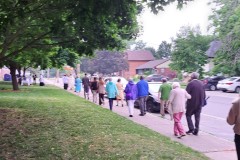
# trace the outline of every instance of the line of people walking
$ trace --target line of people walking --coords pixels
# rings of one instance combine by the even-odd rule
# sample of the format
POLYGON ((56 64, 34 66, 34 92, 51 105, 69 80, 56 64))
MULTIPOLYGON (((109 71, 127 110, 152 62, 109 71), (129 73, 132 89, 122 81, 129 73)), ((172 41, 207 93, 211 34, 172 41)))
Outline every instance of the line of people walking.
MULTIPOLYGON (((174 135, 180 138, 192 134, 196 136, 198 135, 200 126, 200 120, 202 108, 206 105, 206 95, 204 87, 202 82, 198 80, 199 74, 195 72, 191 73, 191 78, 185 89, 182 89, 179 82, 173 82, 171 86, 167 81, 167 79, 162 78, 162 84, 159 89, 158 97, 160 102, 160 113, 162 118, 164 118, 166 110, 170 114, 170 118, 174 121, 173 131, 174 135), (188 131, 185 132, 181 122, 182 116, 186 113, 186 118, 188 126, 188 131), (195 123, 191 120, 194 115, 195 123)), ((104 95, 106 94, 109 100, 109 109, 113 111, 113 101, 116 100, 116 106, 124 106, 124 100, 125 98, 129 113, 129 117, 134 117, 134 102, 138 98, 140 107, 140 112, 139 116, 145 116, 146 112, 146 103, 149 93, 149 89, 148 82, 144 80, 144 76, 140 76, 140 80, 135 84, 131 78, 129 78, 128 83, 124 89, 121 83, 121 79, 118 79, 117 84, 113 83, 111 78, 109 78, 109 82, 106 85, 103 78, 94 77, 92 82, 88 77, 86 73, 82 80, 78 77, 76 77, 75 82, 75 91, 80 93, 81 89, 81 84, 82 82, 84 93, 84 98, 89 100, 89 93, 91 89, 93 97, 93 102, 97 104, 97 97, 99 105, 105 104, 104 101, 104 95)), ((239 105, 240 101, 238 97, 238 99, 234 101, 231 109, 227 118, 227 122, 231 125, 235 125, 234 129, 235 137, 235 141, 238 158, 240 160, 240 140, 239 136, 240 132, 240 122, 238 121, 240 116, 240 109, 239 105)), ((64 88, 65 90, 69 87, 65 84, 69 84, 67 80, 63 76, 64 88)))
MULTIPOLYGON (((174 121, 174 134, 180 138, 188 134, 198 135, 199 130, 200 116, 201 111, 206 96, 204 88, 202 82, 198 80, 199 74, 194 72, 191 76, 191 79, 186 88, 186 90, 181 88, 179 82, 174 82, 172 85, 168 84, 166 79, 162 78, 162 84, 159 89, 160 113, 163 118, 165 117, 165 110, 168 110, 170 116, 174 121), (183 115, 186 109, 186 117, 188 125, 189 130, 185 132, 182 126, 181 121, 183 115), (192 118, 193 114, 195 118, 195 126, 193 125, 192 118)), ((109 100, 109 109, 113 111, 113 103, 116 99, 116 106, 124 106, 124 99, 128 107, 129 113, 129 117, 134 117, 134 103, 137 98, 139 102, 140 112, 139 116, 145 116, 147 110, 146 107, 146 103, 149 93, 149 89, 148 82, 144 80, 144 76, 140 76, 140 80, 135 84, 131 78, 128 81, 128 83, 124 89, 120 79, 118 79, 116 84, 112 82, 112 78, 109 78, 109 82, 105 84, 104 80, 100 77, 101 78, 94 77, 92 81, 91 82, 86 73, 82 80, 78 77, 76 77, 75 82, 75 92, 81 92, 81 82, 83 86, 84 98, 89 100, 89 94, 91 90, 92 96, 92 102, 97 103, 100 105, 105 104, 104 99, 104 95, 106 94, 109 100)), ((72 89, 71 84, 69 80, 65 74, 63 77, 64 89, 72 89)))

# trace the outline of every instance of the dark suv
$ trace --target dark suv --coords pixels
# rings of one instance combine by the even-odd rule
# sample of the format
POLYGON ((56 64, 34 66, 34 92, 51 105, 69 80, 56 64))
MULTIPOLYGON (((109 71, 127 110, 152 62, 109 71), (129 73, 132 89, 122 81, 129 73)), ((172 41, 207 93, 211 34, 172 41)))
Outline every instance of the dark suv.
POLYGON ((212 76, 214 77, 209 77, 204 79, 203 81, 205 89, 207 89, 213 91, 217 89, 218 80, 219 81, 220 81, 226 78, 223 76, 212 76))
POLYGON ((153 74, 148 76, 145 78, 146 81, 151 82, 161 82, 162 78, 166 78, 161 75, 155 74, 153 74))

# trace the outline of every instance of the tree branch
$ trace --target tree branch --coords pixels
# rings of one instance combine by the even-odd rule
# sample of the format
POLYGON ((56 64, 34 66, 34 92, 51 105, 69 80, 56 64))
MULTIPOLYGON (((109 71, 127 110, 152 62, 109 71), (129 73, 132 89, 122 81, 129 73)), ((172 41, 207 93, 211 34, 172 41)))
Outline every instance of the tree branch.
POLYGON ((31 46, 36 42, 42 38, 52 32, 50 31, 49 31, 41 35, 39 35, 39 36, 28 43, 20 49, 16 50, 5 56, 1 56, 0 59, 0 61, 6 60, 12 56, 14 56, 23 51, 31 46))

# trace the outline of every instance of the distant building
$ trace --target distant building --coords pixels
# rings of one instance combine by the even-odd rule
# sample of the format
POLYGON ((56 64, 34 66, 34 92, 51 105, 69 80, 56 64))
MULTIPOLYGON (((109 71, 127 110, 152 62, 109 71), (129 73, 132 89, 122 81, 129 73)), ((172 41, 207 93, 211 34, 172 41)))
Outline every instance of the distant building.
POLYGON ((137 67, 150 61, 155 60, 155 59, 150 51, 144 50, 136 50, 132 51, 126 51, 126 57, 128 62, 129 68, 128 70, 124 71, 123 71, 119 74, 126 78, 131 77, 132 77, 137 74, 136 69, 137 67))
POLYGON ((213 60, 215 56, 217 51, 222 47, 222 42, 220 41, 214 40, 216 41, 213 41, 210 43, 210 47, 209 48, 206 52, 206 54, 208 57, 208 62, 203 68, 205 72, 208 72, 212 70, 214 66, 213 60))
POLYGON ((144 74, 144 72, 149 71, 151 72, 149 73, 155 74, 164 75, 162 76, 169 77, 171 79, 176 77, 176 72, 170 69, 169 64, 172 62, 168 59, 158 59, 160 60, 156 60, 150 61, 137 67, 136 70, 137 74, 144 74))

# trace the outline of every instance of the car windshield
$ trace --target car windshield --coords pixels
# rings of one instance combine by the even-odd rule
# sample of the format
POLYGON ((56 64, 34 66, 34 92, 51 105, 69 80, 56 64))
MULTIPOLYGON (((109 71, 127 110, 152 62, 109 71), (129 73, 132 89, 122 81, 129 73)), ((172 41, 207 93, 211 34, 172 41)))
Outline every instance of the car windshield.
POLYGON ((149 84, 149 91, 155 93, 157 93, 159 91, 159 87, 162 85, 159 83, 152 83, 154 84, 149 84))

